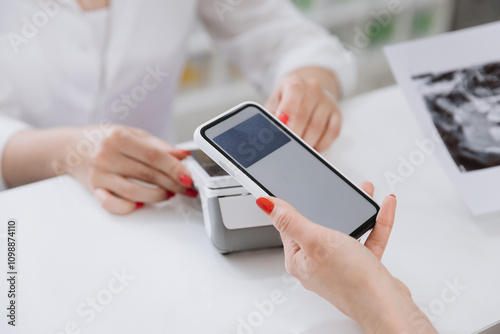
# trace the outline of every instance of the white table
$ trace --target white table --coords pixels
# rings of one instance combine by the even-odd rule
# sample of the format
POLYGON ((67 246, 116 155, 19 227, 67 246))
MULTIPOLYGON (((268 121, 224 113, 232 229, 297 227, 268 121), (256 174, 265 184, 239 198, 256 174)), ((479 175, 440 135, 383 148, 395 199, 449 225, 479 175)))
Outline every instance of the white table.
MULTIPOLYGON (((199 208, 194 201, 177 199, 155 207, 146 207, 126 217, 113 216, 103 211, 89 193, 69 177, 61 177, 0 193, 0 267, 6 271, 6 226, 8 218, 16 218, 18 223, 18 324, 13 333, 242 333, 361 333, 358 326, 320 298, 298 286, 285 272, 282 248, 225 255, 219 254, 206 237, 199 208), (113 278, 122 270, 134 278, 121 282, 113 278), (256 305, 272 297, 275 304, 265 303, 266 310, 260 312, 256 305), (243 318, 249 327, 238 329, 243 318), (92 297, 96 301, 92 312, 92 297)), ((438 330, 443 333, 469 333, 500 319, 500 213, 477 218, 471 215, 435 158, 431 155, 405 182, 395 186, 399 204, 396 224, 384 261, 389 270, 409 286, 418 305, 428 309, 438 330), (446 290, 455 280, 467 288, 455 292, 446 290)), ((355 181, 371 180, 376 186, 376 200, 392 192, 384 176, 385 171, 395 171, 399 164, 398 156, 408 157, 416 148, 415 139, 423 139, 399 88, 391 87, 356 98, 344 104, 345 121, 342 136, 326 156, 355 181)), ((1 279, 0 291, 2 310, 0 332, 7 332, 5 312, 7 286, 5 279, 1 279)))

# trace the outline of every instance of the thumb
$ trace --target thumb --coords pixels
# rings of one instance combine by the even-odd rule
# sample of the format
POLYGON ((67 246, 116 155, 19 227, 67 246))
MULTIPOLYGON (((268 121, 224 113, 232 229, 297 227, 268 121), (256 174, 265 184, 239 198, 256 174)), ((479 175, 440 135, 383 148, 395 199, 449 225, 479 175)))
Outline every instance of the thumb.
POLYGON ((290 205, 284 201, 273 197, 266 197, 268 198, 260 197, 256 202, 259 207, 269 216, 269 218, 277 230, 283 235, 283 234, 299 244, 306 239, 306 238, 317 225, 305 218, 290 205))

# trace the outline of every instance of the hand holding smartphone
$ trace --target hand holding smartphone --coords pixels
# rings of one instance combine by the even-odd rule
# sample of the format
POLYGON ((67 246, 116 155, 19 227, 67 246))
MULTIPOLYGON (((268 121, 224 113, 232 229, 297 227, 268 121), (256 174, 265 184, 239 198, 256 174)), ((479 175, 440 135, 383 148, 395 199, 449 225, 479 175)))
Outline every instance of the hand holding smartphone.
POLYGON ((193 137, 200 148, 256 197, 273 196, 284 200, 296 208, 303 216, 316 223, 358 238, 373 227, 379 207, 371 198, 334 167, 304 141, 285 126, 273 115, 254 102, 245 102, 198 127, 193 137))

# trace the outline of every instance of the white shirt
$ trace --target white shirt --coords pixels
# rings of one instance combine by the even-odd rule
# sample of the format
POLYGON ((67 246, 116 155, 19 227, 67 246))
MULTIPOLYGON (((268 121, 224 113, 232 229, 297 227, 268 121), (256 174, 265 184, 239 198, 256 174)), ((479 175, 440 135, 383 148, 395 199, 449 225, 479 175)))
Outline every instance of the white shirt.
MULTIPOLYGON (((172 140, 174 131, 170 110, 185 57, 188 36, 197 18, 201 20, 219 48, 263 94, 269 94, 282 76, 303 66, 319 66, 334 71, 339 79, 344 95, 352 91, 356 80, 355 64, 349 59, 337 38, 330 36, 326 30, 305 19, 288 0, 251 0, 233 1, 195 0, 117 0, 111 2, 110 8, 94 12, 83 12, 75 0, 0 0, 0 117, 0 158, 7 142, 16 132, 29 127, 43 128, 62 126, 80 126, 111 122, 142 128, 165 140, 172 140)), ((0 190, 4 187, 0 160, 0 190)))

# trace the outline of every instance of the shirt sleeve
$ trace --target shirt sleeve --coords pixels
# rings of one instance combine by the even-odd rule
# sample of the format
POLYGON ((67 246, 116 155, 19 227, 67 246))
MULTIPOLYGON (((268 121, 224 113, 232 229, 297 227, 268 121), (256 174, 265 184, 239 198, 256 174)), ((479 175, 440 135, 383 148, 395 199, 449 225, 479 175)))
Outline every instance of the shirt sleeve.
POLYGON ((13 93, 13 91, 8 84, 8 82, 5 78, 0 77, 0 191, 6 189, 6 185, 3 176, 2 165, 4 148, 13 135, 22 130, 30 128, 30 126, 25 122, 15 117, 14 115, 19 114, 18 110, 15 104, 15 99, 13 93))
POLYGON ((340 84, 342 96, 350 95, 355 89, 357 78, 357 71, 355 61, 343 47, 338 38, 330 35, 326 29, 305 18, 295 6, 288 0, 246 0, 240 1, 200 0, 198 9, 201 20, 225 56, 240 69, 245 76, 265 95, 269 95, 282 77, 288 73, 297 69, 308 66, 322 67, 335 73, 340 84))

